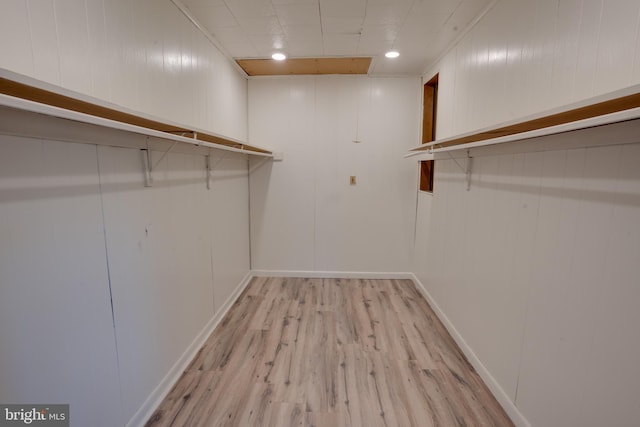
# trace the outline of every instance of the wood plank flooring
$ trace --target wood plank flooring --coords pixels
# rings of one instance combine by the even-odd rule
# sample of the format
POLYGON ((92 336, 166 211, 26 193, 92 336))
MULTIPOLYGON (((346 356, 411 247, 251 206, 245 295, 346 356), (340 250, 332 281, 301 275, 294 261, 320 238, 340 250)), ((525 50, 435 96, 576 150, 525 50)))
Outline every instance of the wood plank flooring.
POLYGON ((273 278, 254 278, 194 359, 167 397, 147 422, 146 426, 332 426, 513 426, 511 422, 411 281, 394 280, 273 278))

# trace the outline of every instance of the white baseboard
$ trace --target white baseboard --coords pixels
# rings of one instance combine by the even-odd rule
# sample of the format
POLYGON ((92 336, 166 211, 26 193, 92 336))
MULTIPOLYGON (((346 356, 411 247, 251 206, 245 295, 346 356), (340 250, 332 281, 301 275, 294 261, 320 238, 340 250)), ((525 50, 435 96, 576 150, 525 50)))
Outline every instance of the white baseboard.
POLYGON ((233 292, 224 303, 207 324, 196 337, 162 380, 126 425, 128 427, 141 427, 145 424, 165 398, 208 338, 229 310, 253 277, 252 273, 248 272, 233 292))
POLYGON ((531 425, 504 391, 495 379, 479 359, 435 301, 424 285, 413 273, 395 272, 345 272, 311 271, 267 270, 251 270, 243 279, 222 306, 193 341, 136 413, 127 423, 127 427, 142 427, 168 394, 183 372, 207 339, 249 283, 252 278, 258 276, 281 277, 330 278, 394 279, 409 279, 413 281, 418 289, 423 295, 477 372, 517 427, 531 427, 531 425))
POLYGON ((398 272, 364 272, 342 271, 308 271, 286 270, 252 270, 251 273, 256 277, 260 276, 267 277, 293 277, 316 278, 342 278, 346 279, 350 278, 369 279, 412 279, 415 277, 412 273, 398 272))
POLYGON ((489 371, 483 364, 452 323, 438 305, 421 281, 412 272, 411 277, 416 286, 426 299, 433 310, 445 327, 467 358, 469 362, 476 370, 491 392, 517 427, 530 427, 532 426, 519 410, 515 404, 505 392, 489 371))

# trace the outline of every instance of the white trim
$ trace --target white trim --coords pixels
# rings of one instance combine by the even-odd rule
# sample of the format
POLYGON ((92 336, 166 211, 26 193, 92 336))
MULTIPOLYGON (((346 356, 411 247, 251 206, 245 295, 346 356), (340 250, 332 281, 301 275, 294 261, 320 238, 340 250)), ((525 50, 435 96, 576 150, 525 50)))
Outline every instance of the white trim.
MULTIPOLYGON (((172 134, 126 123, 116 121, 40 103, 7 95, 0 94, 0 107, 6 107, 15 109, 73 121, 83 123, 149 136, 161 139, 185 143, 195 146, 212 148, 227 151, 263 157, 272 157, 272 154, 258 152, 241 148, 237 148, 172 134)), ((248 145, 237 140, 224 137, 229 141, 236 142, 239 146, 248 145)), ((114 141, 111 145, 116 146, 121 146, 128 148, 129 146, 114 141)), ((255 146, 258 148, 267 150, 268 149, 255 146)), ((96 144, 94 141, 89 143, 96 144)), ((208 134, 218 136, 212 133, 208 134)))
MULTIPOLYGON (((271 154, 262 153, 242 148, 236 148, 225 145, 207 142, 155 130, 75 111, 4 94, 0 94, 0 106, 8 107, 80 122, 97 125, 190 144, 260 156, 272 157, 271 154)), ((242 147, 247 146, 271 152, 270 148, 248 143, 241 140, 214 132, 178 123, 127 108, 90 96, 5 69, 0 67, 0 77, 2 78, 84 102, 90 103, 97 106, 111 109, 120 112, 133 115, 143 119, 164 123, 169 126, 181 128, 198 133, 217 137, 242 147)))
POLYGON ((423 151, 438 152, 460 150, 482 146, 498 144, 548 135, 562 133, 636 119, 640 117, 640 107, 633 108, 547 127, 479 141, 439 148, 437 146, 457 139, 493 131, 493 130, 518 124, 577 109, 627 96, 634 95, 640 92, 640 83, 614 91, 543 111, 538 113, 504 122, 487 127, 440 139, 411 148, 407 154, 423 151))
POLYGON ((434 155, 433 150, 427 150, 423 151, 412 151, 407 154, 404 155, 404 158, 412 158, 412 160, 419 161, 423 161, 434 160, 434 155))
POLYGON ((128 427, 143 427, 168 394, 209 337, 250 282, 253 277, 252 273, 248 272, 233 292, 189 346, 133 416, 126 425, 128 427))
POLYGON ((242 69, 233 57, 211 32, 208 31, 193 14, 185 4, 180 0, 170 0, 189 21, 202 33, 217 50, 225 56, 239 73, 246 79, 248 76, 244 69, 242 69))
POLYGON ((466 342, 415 274, 408 272, 354 272, 279 270, 250 270, 218 311, 198 335, 126 425, 126 427, 143 427, 168 394, 202 346, 253 278, 258 276, 279 277, 336 278, 389 279, 407 279, 412 280, 463 352, 471 364, 478 373, 494 396, 517 427, 531 427, 531 425, 466 342))
POLYGON ((343 271, 309 271, 287 270, 252 270, 251 272, 254 277, 260 276, 273 277, 292 277, 315 278, 338 278, 383 279, 413 279, 414 275, 412 273, 404 272, 365 272, 343 271))
POLYGON ((422 293, 435 313, 467 358, 469 362, 476 370, 491 392, 517 427, 531 427, 530 423, 519 410, 516 405, 480 360, 439 306, 421 281, 412 273, 411 278, 420 292, 422 293))
POLYGON ((595 117, 530 131, 518 133, 502 137, 488 139, 480 141, 440 148, 433 146, 431 152, 435 153, 462 150, 486 146, 502 144, 510 142, 519 141, 582 130, 597 127, 640 119, 640 107, 595 117))
POLYGON ((501 144, 472 148, 467 151, 461 150, 435 154, 435 160, 465 159, 469 156, 475 158, 501 155, 568 150, 635 144, 640 143, 640 135, 638 131, 640 127, 640 118, 601 126, 530 139, 524 140, 514 144, 501 144))

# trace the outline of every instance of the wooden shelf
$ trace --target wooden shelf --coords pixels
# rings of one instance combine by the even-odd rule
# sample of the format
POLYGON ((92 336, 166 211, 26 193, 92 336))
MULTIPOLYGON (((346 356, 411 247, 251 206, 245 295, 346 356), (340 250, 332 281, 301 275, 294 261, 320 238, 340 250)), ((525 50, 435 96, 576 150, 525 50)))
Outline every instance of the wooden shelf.
POLYGON ((272 151, 263 147, 247 144, 242 141, 193 128, 172 123, 135 112, 58 87, 5 70, 0 68, 0 105, 82 122, 99 125, 175 141, 253 155, 272 157, 272 151))
POLYGON ((466 149, 515 141, 603 125, 640 118, 640 84, 625 89, 596 97, 514 121, 478 131, 438 140, 412 148, 405 157, 418 157, 428 153, 466 149))
POLYGON ((337 58, 290 58, 284 61, 275 61, 271 59, 240 59, 236 60, 237 64, 250 76, 298 75, 328 75, 332 74, 351 75, 358 74, 360 75, 367 74, 372 60, 372 57, 341 57, 337 58))

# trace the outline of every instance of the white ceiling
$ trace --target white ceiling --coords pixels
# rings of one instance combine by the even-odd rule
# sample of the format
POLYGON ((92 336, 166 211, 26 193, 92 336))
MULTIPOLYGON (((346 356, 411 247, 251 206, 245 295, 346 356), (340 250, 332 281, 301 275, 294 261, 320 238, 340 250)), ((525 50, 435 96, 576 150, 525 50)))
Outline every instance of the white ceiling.
POLYGON ((369 73, 373 75, 420 75, 493 0, 182 0, 195 19, 209 31, 226 51, 234 58, 268 58, 277 50, 283 51, 292 57, 372 56, 374 60, 369 73), (392 49, 399 51, 400 57, 392 60, 384 58, 384 53, 392 49))

